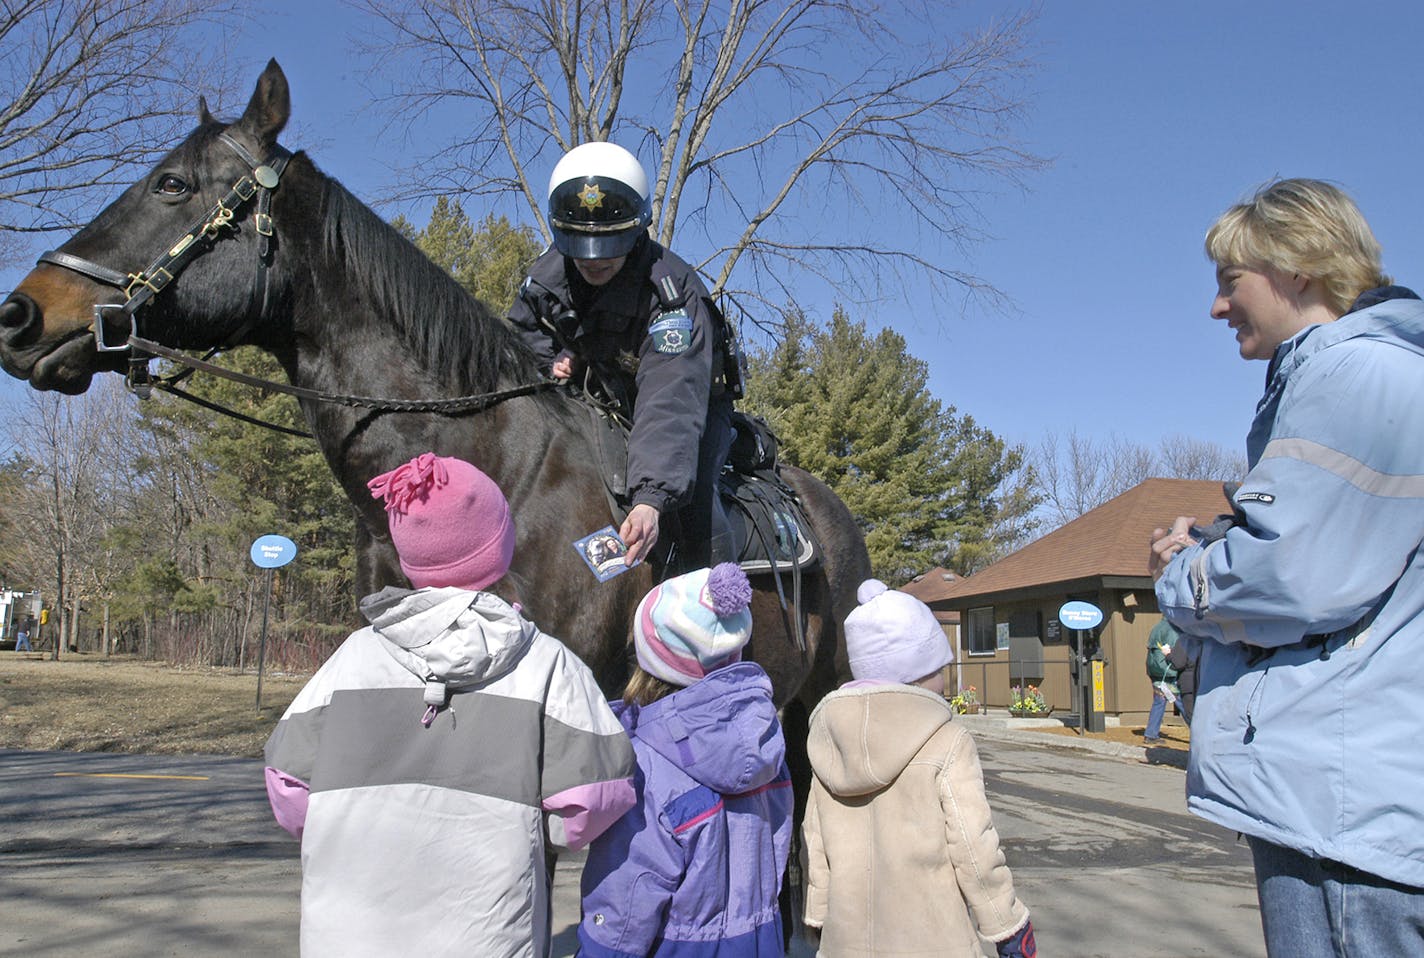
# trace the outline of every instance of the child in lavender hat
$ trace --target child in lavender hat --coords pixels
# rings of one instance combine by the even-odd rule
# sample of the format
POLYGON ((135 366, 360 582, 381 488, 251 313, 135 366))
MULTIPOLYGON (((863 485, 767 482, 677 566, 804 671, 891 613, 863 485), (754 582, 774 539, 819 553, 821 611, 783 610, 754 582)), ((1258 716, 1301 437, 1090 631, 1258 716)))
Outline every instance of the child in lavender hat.
POLYGON ((844 635, 854 681, 825 697, 811 715, 808 750, 815 776, 803 829, 808 856, 808 886, 804 921, 820 932, 820 956, 981 956, 979 937, 994 942, 1000 958, 1037 958, 1036 943, 1026 907, 1019 901, 993 824, 975 744, 944 699, 942 669, 954 659, 947 637, 929 608, 917 599, 872 578, 858 588, 859 606, 846 617, 844 635))

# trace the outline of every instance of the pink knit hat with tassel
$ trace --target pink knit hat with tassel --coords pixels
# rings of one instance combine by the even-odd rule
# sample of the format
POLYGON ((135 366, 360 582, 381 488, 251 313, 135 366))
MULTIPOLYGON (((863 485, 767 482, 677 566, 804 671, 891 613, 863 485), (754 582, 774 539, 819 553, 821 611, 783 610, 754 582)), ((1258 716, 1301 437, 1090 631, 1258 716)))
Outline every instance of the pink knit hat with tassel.
POLYGON ((496 483, 476 467, 461 459, 425 453, 392 471, 378 476, 367 483, 374 497, 385 502, 392 541, 399 555, 401 567, 415 588, 451 586, 480 591, 502 578, 510 568, 516 536, 508 503, 496 483))

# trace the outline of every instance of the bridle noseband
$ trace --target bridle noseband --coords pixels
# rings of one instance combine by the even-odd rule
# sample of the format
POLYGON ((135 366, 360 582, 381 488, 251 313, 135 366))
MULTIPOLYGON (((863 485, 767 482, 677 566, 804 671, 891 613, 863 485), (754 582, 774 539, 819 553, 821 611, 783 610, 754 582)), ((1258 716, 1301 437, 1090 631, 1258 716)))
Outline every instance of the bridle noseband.
POLYGON ((95 344, 99 352, 117 352, 131 349, 130 339, 139 336, 137 312, 180 274, 183 269, 221 238, 225 229, 235 231, 235 216, 256 196, 256 207, 251 221, 259 239, 256 273, 248 320, 227 339, 231 343, 248 330, 265 313, 268 296, 268 274, 273 226, 270 213, 271 197, 292 154, 278 145, 266 162, 260 161, 225 132, 218 135, 219 140, 238 154, 250 169, 172 245, 144 269, 136 273, 122 273, 72 254, 55 250, 46 251, 36 260, 73 271, 122 291, 127 299, 122 304, 104 303, 93 305, 95 344), (116 310, 118 320, 127 317, 128 335, 122 343, 108 344, 104 332, 105 318, 116 310))

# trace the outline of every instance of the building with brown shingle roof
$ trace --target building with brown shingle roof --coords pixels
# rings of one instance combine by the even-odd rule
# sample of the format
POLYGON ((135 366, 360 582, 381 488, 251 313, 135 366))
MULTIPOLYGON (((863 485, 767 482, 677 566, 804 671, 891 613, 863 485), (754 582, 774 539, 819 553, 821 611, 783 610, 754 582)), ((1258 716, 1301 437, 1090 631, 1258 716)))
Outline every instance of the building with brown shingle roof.
POLYGON ((956 675, 961 686, 974 685, 988 707, 1007 707, 1013 684, 1036 684, 1056 712, 1077 712, 1076 659, 1069 651, 1077 636, 1058 622, 1059 608, 1069 600, 1087 601, 1103 611, 1103 622, 1088 634, 1088 642, 1097 644, 1104 658, 1101 705, 1105 715, 1116 715, 1125 724, 1144 721, 1152 699, 1145 671, 1147 634, 1160 618, 1148 566, 1149 538, 1154 528, 1167 528, 1178 515, 1194 515, 1205 524, 1230 508, 1217 481, 1154 478, 1147 480, 970 577, 945 579, 942 570, 933 570, 903 588, 929 605, 942 620, 958 612, 956 675))

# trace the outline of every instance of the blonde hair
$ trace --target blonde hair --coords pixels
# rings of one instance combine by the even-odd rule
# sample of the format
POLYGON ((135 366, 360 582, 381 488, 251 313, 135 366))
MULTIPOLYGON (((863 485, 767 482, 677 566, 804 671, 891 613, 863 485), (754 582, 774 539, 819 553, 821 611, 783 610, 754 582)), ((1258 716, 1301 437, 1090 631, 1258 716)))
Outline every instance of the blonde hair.
POLYGON ((1336 315, 1343 315, 1360 293, 1372 288, 1390 285, 1392 280, 1382 270, 1380 245, 1354 202, 1341 190, 1321 180, 1295 178, 1274 180, 1259 189, 1249 201, 1232 206, 1213 225, 1204 239, 1207 256, 1219 267, 1237 265, 1255 269, 1273 268, 1319 281, 1326 304, 1336 315))
POLYGON ((623 699, 626 703, 646 706, 680 690, 680 687, 671 684, 648 673, 639 665, 635 664, 631 675, 625 687, 623 699))

